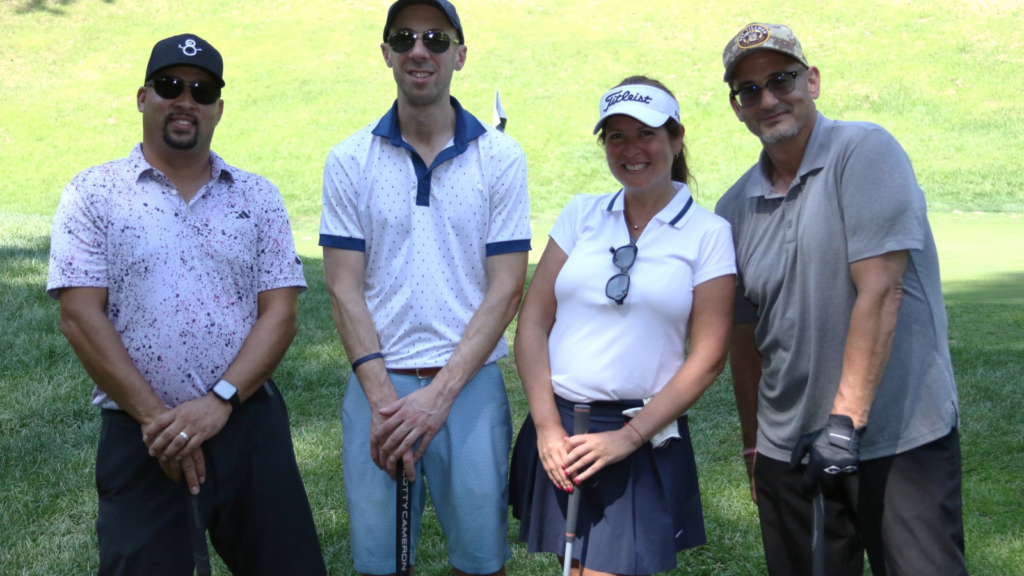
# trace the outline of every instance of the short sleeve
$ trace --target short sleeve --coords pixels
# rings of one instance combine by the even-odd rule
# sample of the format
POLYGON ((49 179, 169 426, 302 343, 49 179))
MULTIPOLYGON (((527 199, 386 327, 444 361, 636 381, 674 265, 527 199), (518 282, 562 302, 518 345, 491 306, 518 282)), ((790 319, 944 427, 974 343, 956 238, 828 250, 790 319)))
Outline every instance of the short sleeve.
POLYGON ((567 204, 557 218, 548 236, 562 249, 565 254, 570 254, 573 249, 579 234, 579 220, 581 208, 580 196, 574 196, 567 204))
POLYGON ((360 179, 360 169, 357 159, 347 154, 343 154, 336 147, 329 154, 325 164, 322 195, 322 208, 319 245, 327 247, 365 252, 365 236, 359 216, 358 203, 358 186, 360 179))
POLYGON ((508 253, 528 251, 532 248, 530 242, 532 236, 529 218, 529 199, 527 185, 527 165, 525 155, 521 149, 515 142, 509 139, 496 155, 489 188, 491 202, 486 245, 486 256, 508 253))
POLYGON ((872 128, 845 153, 842 169, 837 176, 839 193, 847 239, 848 261, 852 262, 894 251, 923 248, 926 237, 926 204, 924 195, 918 184, 909 158, 897 141, 882 128, 872 128))
POLYGON ((256 288, 259 292, 286 287, 299 287, 300 293, 306 290, 302 263, 295 250, 294 239, 286 208, 277 188, 268 182, 264 182, 261 187, 260 201, 262 205, 259 234, 258 263, 259 275, 256 288))
POLYGON ((736 273, 736 256, 730 226, 722 220, 715 218, 721 224, 709 230, 702 236, 697 267, 694 271, 693 284, 698 285, 706 281, 722 276, 736 273))
POLYGON ((46 289, 47 294, 54 299, 59 298, 59 289, 73 287, 108 287, 107 266, 106 199, 88 192, 90 186, 86 185, 79 176, 64 188, 52 224, 48 279, 46 289))

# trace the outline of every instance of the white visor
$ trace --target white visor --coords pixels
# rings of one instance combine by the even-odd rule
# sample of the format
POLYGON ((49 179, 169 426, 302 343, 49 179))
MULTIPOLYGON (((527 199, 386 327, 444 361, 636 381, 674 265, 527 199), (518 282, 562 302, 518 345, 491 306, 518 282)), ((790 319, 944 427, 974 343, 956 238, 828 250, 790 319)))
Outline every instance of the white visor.
POLYGON ((603 95, 599 103, 600 118, 594 129, 594 134, 598 133, 606 119, 610 116, 620 114, 631 116, 649 127, 659 127, 665 124, 670 117, 680 123, 680 113, 678 104, 674 98, 664 91, 649 85, 625 85, 614 88, 603 95))

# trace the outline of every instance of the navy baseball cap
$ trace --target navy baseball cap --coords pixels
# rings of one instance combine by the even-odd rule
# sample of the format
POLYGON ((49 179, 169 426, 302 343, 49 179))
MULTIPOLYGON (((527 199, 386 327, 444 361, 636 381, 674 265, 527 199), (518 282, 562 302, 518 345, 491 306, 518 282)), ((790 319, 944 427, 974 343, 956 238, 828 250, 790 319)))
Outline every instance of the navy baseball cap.
POLYGON ((210 73, 219 83, 222 88, 226 84, 222 78, 223 70, 223 61, 219 52, 211 45, 201 38, 193 34, 183 34, 160 40, 153 48, 146 71, 145 81, 149 81, 156 73, 165 68, 180 65, 196 67, 210 73))
POLYGON ((465 37, 459 17, 454 6, 446 0, 398 0, 392 4, 389 9, 383 33, 384 37, 384 42, 387 42, 388 36, 388 32, 392 25, 395 18, 400 11, 411 5, 422 4, 432 6, 441 11, 446 17, 459 34, 459 44, 465 44, 465 37))

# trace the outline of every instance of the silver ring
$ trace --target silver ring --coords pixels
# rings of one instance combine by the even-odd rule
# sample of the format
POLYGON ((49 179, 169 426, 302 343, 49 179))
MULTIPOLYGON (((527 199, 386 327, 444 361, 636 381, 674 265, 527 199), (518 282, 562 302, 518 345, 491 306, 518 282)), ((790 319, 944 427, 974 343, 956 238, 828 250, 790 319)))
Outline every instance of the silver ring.
POLYGON ((189 435, 185 432, 184 431, 180 431, 179 434, 187 443, 190 439, 189 435))

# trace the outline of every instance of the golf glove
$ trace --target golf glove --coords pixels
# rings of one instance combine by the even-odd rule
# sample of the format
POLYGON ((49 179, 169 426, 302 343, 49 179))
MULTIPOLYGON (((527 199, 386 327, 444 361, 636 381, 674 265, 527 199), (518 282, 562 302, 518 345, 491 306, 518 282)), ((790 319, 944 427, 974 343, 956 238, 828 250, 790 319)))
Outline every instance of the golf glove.
POLYGON ((830 488, 838 477, 857 474, 859 470, 859 451, 860 435, 864 433, 865 427, 854 429, 852 418, 846 415, 830 414, 826 427, 806 434, 801 437, 792 453, 789 469, 795 469, 800 465, 805 454, 810 454, 802 485, 805 492, 812 492, 817 484, 830 488))

